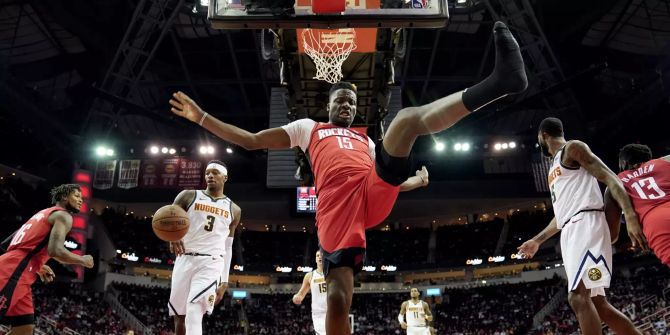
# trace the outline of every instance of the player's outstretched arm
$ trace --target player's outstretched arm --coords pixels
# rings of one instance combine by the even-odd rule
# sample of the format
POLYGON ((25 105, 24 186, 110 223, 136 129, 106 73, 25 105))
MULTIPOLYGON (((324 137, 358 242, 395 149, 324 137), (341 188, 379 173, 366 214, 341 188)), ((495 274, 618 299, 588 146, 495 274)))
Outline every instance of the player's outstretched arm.
POLYGON ((52 226, 47 249, 48 255, 63 264, 74 264, 81 265, 88 268, 92 268, 94 264, 92 256, 88 255, 80 256, 68 251, 64 246, 65 238, 71 229, 72 225, 72 216, 62 211, 56 211, 51 214, 48 219, 52 226))
POLYGON ((613 199, 617 202, 623 213, 626 220, 626 226, 630 237, 634 247, 638 247, 644 250, 648 249, 639 219, 621 181, 590 149, 586 144, 580 141, 571 141, 566 144, 564 161, 565 159, 569 165, 575 166, 575 163, 582 167, 599 181, 607 186, 613 199))
POLYGON ((546 227, 541 232, 531 239, 525 242, 517 248, 519 254, 528 259, 533 257, 538 250, 540 245, 560 231, 558 228, 555 216, 546 227))
POLYGON ((175 114, 197 124, 211 132, 222 139, 240 146, 247 150, 268 149, 287 149, 291 147, 290 139, 286 131, 281 128, 272 128, 256 133, 252 133, 232 125, 223 122, 203 111, 192 99, 180 91, 173 94, 172 98, 169 102, 172 106, 171 111, 175 114))
POLYGON ((408 178, 405 182, 400 185, 400 192, 404 192, 413 190, 420 187, 426 187, 429 183, 429 175, 428 171, 424 165, 421 170, 417 170, 415 176, 408 178))
POLYGON ((616 243, 618 239, 621 225, 621 217, 622 211, 617 202, 613 198, 608 188, 605 189, 604 196, 604 210, 606 218, 610 232, 612 244, 616 243))
POLYGON ((401 304, 401 306, 400 311, 398 316, 398 320, 402 329, 407 329, 407 325, 404 319, 405 313, 406 313, 407 303, 408 305, 407 301, 406 301, 401 304))
POLYGON ((292 302, 297 305, 301 304, 304 298, 309 292, 310 288, 310 284, 312 277, 312 272, 309 272, 304 276, 301 288, 300 289, 292 298, 292 302))

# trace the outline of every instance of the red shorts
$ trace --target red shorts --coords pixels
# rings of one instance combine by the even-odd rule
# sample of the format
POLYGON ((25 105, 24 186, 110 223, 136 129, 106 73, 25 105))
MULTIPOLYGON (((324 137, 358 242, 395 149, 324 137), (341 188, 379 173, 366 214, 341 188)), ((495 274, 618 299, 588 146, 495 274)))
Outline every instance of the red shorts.
POLYGON ((643 232, 649 244, 649 246, 661 261, 665 264, 670 267, 670 206, 660 206, 653 209, 646 214, 643 219, 643 232))
POLYGON ((0 323, 7 324, 14 326, 20 326, 34 323, 34 311, 31 286, 34 281, 35 274, 26 269, 17 269, 19 264, 6 254, 0 257, 0 263, 3 264, 0 268, 0 323), (20 275, 14 272, 21 271, 20 275))
POLYGON ((316 219, 319 242, 322 249, 329 253, 346 248, 366 248, 365 230, 379 224, 391 213, 401 187, 392 185, 381 179, 373 166, 369 171, 350 176, 344 176, 334 181, 335 187, 325 187, 326 191, 320 190, 318 207, 316 219))

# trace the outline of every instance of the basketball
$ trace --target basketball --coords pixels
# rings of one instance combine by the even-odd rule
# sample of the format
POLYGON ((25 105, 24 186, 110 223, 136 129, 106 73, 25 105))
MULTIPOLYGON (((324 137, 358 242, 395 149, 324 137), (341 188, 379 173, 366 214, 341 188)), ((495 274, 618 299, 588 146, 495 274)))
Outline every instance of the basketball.
POLYGON ((158 238, 164 241, 177 241, 183 238, 187 233, 190 223, 186 212, 180 207, 176 205, 166 205, 157 210, 153 217, 152 226, 154 232, 158 238))

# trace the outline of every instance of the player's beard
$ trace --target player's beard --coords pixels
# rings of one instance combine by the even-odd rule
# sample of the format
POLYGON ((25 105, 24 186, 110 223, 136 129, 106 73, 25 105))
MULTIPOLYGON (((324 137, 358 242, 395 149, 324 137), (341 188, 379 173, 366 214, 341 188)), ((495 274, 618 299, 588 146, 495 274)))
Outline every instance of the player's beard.
POLYGON ((541 149, 542 154, 547 157, 552 157, 551 153, 549 152, 548 145, 545 143, 541 143, 540 141, 539 145, 541 149))

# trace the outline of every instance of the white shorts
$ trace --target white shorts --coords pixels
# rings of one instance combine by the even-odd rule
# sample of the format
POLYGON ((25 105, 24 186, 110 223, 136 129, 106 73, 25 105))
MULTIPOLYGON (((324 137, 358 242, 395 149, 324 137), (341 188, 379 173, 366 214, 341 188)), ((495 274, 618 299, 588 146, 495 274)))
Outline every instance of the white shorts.
POLYGON ((216 296, 216 291, 220 282, 222 272, 224 268, 224 258, 219 256, 197 256, 183 255, 177 257, 172 274, 170 297, 168 303, 169 315, 186 315, 187 304, 192 303, 200 305, 203 313, 211 314, 213 310, 216 296))
POLYGON ((430 331, 428 327, 426 326, 408 326, 407 329, 407 335, 430 335, 430 331))
POLYGON ((314 328, 316 335, 325 335, 326 333, 326 314, 324 313, 312 313, 312 316, 314 328))
POLYGON ((612 272, 612 249, 609 228, 606 221, 604 212, 598 211, 577 213, 562 229, 560 238, 562 257, 568 280, 568 292, 574 291, 582 280, 586 288, 591 290, 591 296, 601 295, 605 297, 605 289, 610 286, 612 272))

